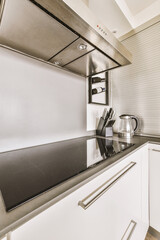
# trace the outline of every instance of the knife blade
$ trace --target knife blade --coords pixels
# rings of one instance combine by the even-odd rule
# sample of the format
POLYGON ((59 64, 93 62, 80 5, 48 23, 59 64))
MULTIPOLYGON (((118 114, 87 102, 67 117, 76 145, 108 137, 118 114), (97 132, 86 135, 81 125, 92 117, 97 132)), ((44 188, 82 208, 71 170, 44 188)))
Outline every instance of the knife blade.
POLYGON ((116 120, 109 120, 106 126, 107 127, 112 127, 114 125, 115 121, 116 120))
POLYGON ((113 118, 115 115, 115 111, 112 109, 110 112, 110 114, 106 122, 104 127, 107 127, 109 122, 109 121, 113 120, 113 118))
POLYGON ((101 135, 102 130, 105 124, 105 121, 103 117, 101 117, 99 121, 98 126, 96 132, 97 135, 101 135))

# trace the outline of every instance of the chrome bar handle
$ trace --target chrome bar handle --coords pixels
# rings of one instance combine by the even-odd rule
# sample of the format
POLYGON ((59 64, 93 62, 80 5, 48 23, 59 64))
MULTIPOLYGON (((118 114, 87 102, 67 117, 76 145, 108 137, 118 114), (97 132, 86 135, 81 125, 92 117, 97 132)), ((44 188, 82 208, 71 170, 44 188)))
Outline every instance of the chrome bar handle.
POLYGON ((149 149, 156 152, 160 152, 160 150, 154 149, 149 149))
POLYGON ((120 239, 123 240, 129 240, 131 237, 134 231, 137 224, 135 221, 131 220, 131 221, 126 230, 122 238, 120 239))
POLYGON ((78 205, 82 207, 85 210, 90 206, 98 199, 107 191, 124 175, 132 168, 136 165, 136 162, 132 162, 130 163, 118 172, 108 180, 95 190, 82 200, 78 202, 78 205), (107 183, 108 185, 105 188, 105 186, 107 183), (109 183, 112 179, 113 181, 110 183, 109 183), (88 199, 88 201, 85 205, 85 203, 88 199))
POLYGON ((5 2, 5 0, 1 0, 0 3, 0 24, 1 22, 3 13, 5 2))

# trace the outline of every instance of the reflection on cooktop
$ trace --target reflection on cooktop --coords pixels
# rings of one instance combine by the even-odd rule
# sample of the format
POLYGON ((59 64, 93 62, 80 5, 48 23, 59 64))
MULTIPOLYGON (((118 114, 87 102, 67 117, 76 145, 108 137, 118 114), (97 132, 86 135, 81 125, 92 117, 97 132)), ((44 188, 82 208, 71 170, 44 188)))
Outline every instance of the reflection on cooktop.
POLYGON ((49 144, 3 153, 0 154, 0 187, 6 208, 7 211, 9 211, 38 195, 54 187, 72 177, 101 162, 133 145, 131 144, 93 137, 85 137, 87 138, 82 138, 49 144))
POLYGON ((101 162, 99 161, 105 160, 115 155, 134 145, 134 144, 127 143, 123 142, 106 139, 98 138, 93 138, 95 139, 91 139, 87 140, 87 167, 90 167, 95 164, 101 162))

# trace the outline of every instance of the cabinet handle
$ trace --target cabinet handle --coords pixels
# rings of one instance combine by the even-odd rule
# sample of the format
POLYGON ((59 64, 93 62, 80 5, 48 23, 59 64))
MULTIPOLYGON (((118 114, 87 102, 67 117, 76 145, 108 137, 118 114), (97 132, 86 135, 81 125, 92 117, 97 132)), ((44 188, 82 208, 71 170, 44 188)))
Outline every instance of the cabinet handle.
POLYGON ((99 198, 115 184, 121 177, 127 173, 130 169, 136 165, 136 162, 131 162, 108 180, 95 190, 82 200, 78 202, 78 205, 82 207, 82 208, 86 210, 89 206, 90 206, 99 198), (109 182, 113 179, 114 179, 110 184, 109 182), (105 186, 107 183, 108 185, 105 188, 105 186))
POLYGON ((0 1, 1 5, 0 3, 1 6, 0 13, 0 24, 1 22, 1 21, 3 13, 5 2, 5 0, 1 0, 3 1, 0 1))
POLYGON ((151 149, 151 150, 156 152, 160 152, 160 150, 155 149, 151 149))
POLYGON ((132 219, 126 230, 122 238, 120 239, 123 240, 129 240, 131 237, 135 228, 137 223, 134 221, 132 219))

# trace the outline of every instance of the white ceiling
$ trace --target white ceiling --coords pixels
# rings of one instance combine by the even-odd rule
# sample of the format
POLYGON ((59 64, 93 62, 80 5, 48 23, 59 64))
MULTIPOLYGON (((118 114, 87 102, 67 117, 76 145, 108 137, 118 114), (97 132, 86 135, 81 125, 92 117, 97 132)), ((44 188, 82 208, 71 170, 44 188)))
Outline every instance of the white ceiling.
POLYGON ((106 26, 112 32, 116 30, 115 36, 118 38, 119 37, 134 29, 139 26, 153 18, 159 15, 160 15, 160 0, 97 0, 82 0, 87 3, 89 4, 87 4, 92 11, 106 26))
POLYGON ((91 11, 95 13, 95 16, 99 18, 106 27, 111 31, 117 31, 116 35, 118 38, 120 34, 122 35, 130 31, 132 27, 129 22, 126 18, 122 12, 119 7, 114 0, 98 0, 100 1, 94 0, 89 0, 89 7, 91 11))
POLYGON ((145 9, 146 8, 153 4, 153 3, 157 1, 158 0, 125 0, 126 3, 129 9, 133 15, 134 16, 145 9))

